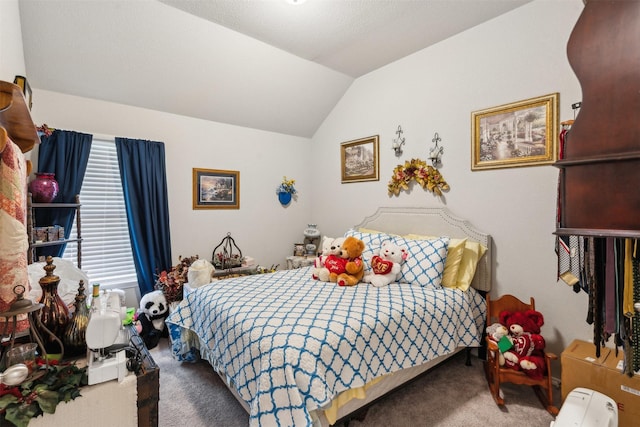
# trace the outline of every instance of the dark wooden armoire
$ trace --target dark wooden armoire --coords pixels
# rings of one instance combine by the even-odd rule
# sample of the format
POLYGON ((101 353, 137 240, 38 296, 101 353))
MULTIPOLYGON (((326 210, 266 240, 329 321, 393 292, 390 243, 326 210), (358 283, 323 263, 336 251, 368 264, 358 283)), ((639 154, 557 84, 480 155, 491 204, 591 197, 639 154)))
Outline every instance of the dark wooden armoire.
POLYGON ((558 235, 608 236, 617 237, 640 237, 640 0, 588 0, 569 39, 567 50, 569 61, 581 85, 583 98, 580 110, 567 136, 564 157, 554 164, 561 169, 558 235))

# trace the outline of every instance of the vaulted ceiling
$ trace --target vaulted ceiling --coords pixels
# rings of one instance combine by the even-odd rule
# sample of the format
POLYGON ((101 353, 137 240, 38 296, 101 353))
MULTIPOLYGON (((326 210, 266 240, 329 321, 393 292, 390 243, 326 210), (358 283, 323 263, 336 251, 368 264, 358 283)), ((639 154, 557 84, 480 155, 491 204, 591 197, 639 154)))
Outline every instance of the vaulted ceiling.
POLYGON ((34 88, 58 92, 247 127, 310 138, 355 79, 367 73, 525 4, 532 0, 309 0, 301 4, 296 0, 19 0, 27 77, 34 88))

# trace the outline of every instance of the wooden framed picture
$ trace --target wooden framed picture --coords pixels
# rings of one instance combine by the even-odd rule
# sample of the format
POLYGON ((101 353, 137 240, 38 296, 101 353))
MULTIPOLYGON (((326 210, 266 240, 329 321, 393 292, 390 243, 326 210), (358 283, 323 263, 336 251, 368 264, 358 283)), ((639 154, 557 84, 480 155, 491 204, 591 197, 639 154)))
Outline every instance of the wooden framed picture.
POLYGON ((558 92, 548 95, 529 99, 478 111, 472 112, 472 157, 471 170, 477 170, 550 164, 556 161, 557 151, 556 151, 558 132, 558 92))
POLYGON ((377 135, 360 139, 341 143, 341 165, 342 183, 369 181, 375 181, 379 180, 379 136, 377 135))
POLYGON ((240 186, 239 177, 239 171, 204 169, 193 168, 193 209, 239 209, 239 190, 240 186))
POLYGON ((26 78, 22 76, 16 75, 14 79, 14 84, 18 85, 21 89, 24 95, 29 111, 32 107, 32 90, 26 78))

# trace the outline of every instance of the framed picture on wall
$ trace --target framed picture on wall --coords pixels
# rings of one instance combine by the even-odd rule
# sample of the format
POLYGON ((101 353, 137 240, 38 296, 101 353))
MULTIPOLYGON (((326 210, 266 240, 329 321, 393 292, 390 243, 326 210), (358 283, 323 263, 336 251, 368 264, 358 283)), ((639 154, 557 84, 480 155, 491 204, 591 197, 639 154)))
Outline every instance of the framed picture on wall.
POLYGON ((14 79, 14 84, 18 85, 22 91, 24 95, 29 111, 32 107, 32 90, 26 78, 22 76, 16 75, 14 79))
POLYGON ((341 165, 342 183, 369 181, 379 181, 379 135, 368 137, 342 143, 340 148, 341 154, 341 165))
POLYGON ((477 170, 550 164, 556 161, 556 143, 558 135, 558 92, 548 95, 472 112, 472 159, 471 170, 477 170))
POLYGON ((239 171, 204 169, 193 168, 193 209, 239 209, 239 171))

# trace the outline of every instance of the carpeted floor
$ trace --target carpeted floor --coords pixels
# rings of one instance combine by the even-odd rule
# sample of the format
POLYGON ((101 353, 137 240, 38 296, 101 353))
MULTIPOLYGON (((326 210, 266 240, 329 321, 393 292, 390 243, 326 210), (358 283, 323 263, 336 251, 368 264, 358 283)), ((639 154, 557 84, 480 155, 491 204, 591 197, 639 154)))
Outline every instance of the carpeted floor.
MULTIPOLYGON (((410 384, 377 402, 370 407, 363 421, 351 421, 349 427, 429 426, 464 427, 484 426, 499 427, 527 426, 532 427, 547 427, 553 419, 542 407, 530 387, 506 384, 503 388, 506 402, 505 408, 501 409, 495 404, 488 390, 481 361, 473 357, 471 367, 464 366, 464 355, 460 354, 429 372, 410 384)), ((150 351, 160 370, 159 427, 166 427, 244 427, 248 426, 248 415, 205 361, 193 364, 176 362, 170 355, 167 339, 163 339, 158 347, 150 351)), ((555 401, 559 400, 560 390, 554 389, 555 401)))

